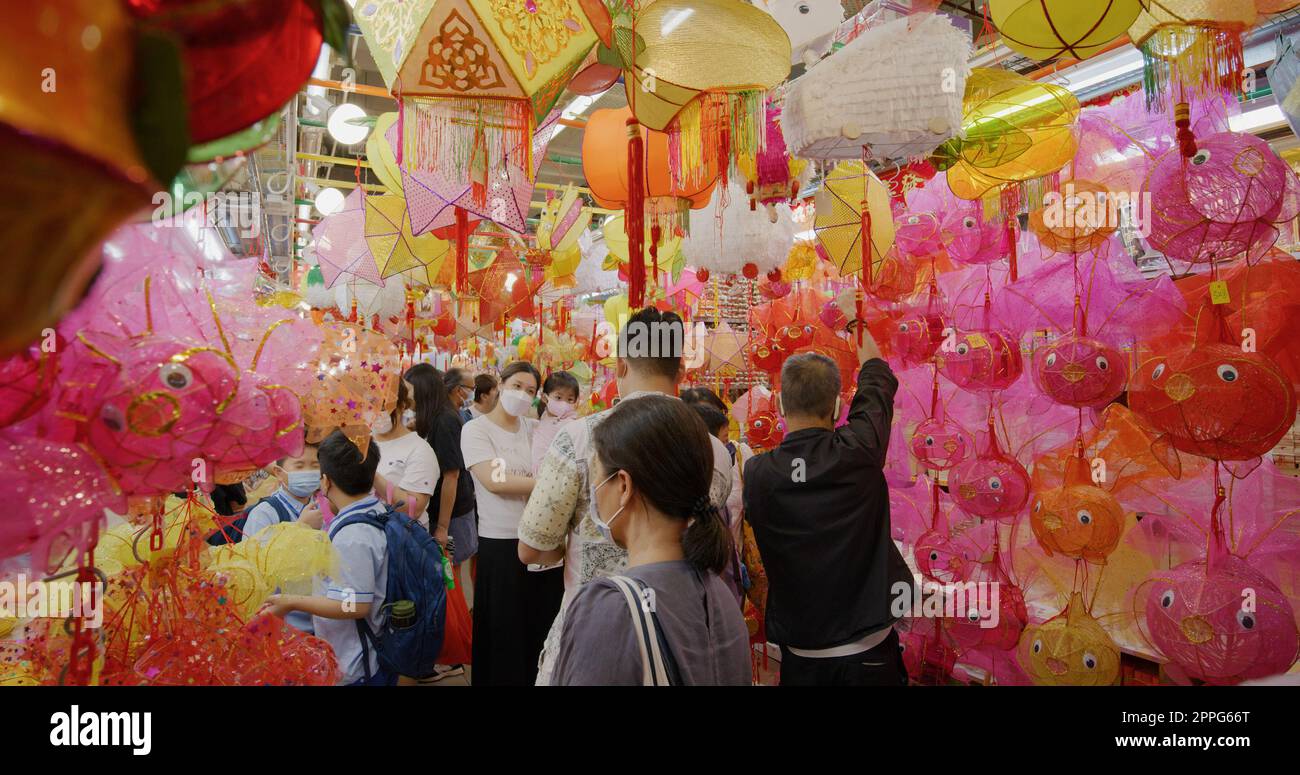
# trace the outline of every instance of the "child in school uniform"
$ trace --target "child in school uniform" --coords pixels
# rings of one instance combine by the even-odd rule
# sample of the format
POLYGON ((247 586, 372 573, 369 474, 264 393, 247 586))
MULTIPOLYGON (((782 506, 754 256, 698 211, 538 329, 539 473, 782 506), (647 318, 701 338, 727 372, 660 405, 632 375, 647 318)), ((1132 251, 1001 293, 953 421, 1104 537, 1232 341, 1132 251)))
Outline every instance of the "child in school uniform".
MULTIPOLYGON (((269 469, 271 473, 281 484, 275 492, 259 501, 249 512, 241 532, 244 539, 256 538, 259 532, 270 526, 285 522, 296 522, 320 486, 320 471, 317 459, 317 447, 313 444, 305 444, 303 451, 299 456, 282 458, 269 469)), ((312 617, 304 612, 292 612, 285 617, 286 622, 297 629, 309 634, 313 633, 312 617)))
POLYGON ((560 427, 577 417, 576 407, 580 392, 579 383, 573 375, 564 371, 557 371, 550 374, 545 380, 542 387, 541 405, 539 409, 540 421, 534 431, 531 450, 532 470, 536 474, 541 462, 560 427))
MULTIPOLYGON (((282 617, 293 610, 312 614, 315 634, 328 642, 333 649, 340 668, 340 685, 395 685, 397 677, 381 667, 375 648, 362 642, 355 620, 364 619, 372 631, 379 631, 387 584, 387 541, 383 531, 369 524, 354 522, 330 532, 330 539, 340 558, 339 571, 336 576, 324 580, 322 593, 313 596, 276 594, 269 600, 271 612, 282 617)), ((329 530, 330 526, 359 513, 383 513, 388 509, 372 491, 381 454, 377 444, 370 440, 366 456, 340 431, 336 431, 320 443, 317 452, 321 475, 318 489, 330 508, 324 515, 314 503, 305 509, 299 521, 329 530)))

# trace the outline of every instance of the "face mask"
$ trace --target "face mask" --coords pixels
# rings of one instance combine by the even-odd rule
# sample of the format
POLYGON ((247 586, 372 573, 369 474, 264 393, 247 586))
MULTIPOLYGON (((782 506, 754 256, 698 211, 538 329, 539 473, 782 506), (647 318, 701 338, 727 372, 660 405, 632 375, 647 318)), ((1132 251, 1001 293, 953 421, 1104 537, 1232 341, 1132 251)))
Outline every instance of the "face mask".
POLYGON ((321 475, 319 469, 314 470, 294 471, 287 473, 286 489, 295 497, 304 498, 309 496, 319 488, 321 475))
POLYGON ((503 409, 506 413, 512 416, 517 417, 524 415, 533 406, 533 399, 526 393, 520 390, 506 390, 501 393, 500 402, 503 409))
POLYGON ((612 543, 615 543, 612 535, 611 524, 623 511, 626 506, 622 506, 606 521, 601 520, 595 498, 594 493, 616 476, 618 472, 616 471, 604 480, 593 489, 593 500, 592 498, 593 512, 591 519, 604 539, 612 543))
POLYGON ((382 416, 371 424, 370 429, 376 435, 383 435, 389 433, 393 428, 391 414, 387 414, 382 416))
POLYGON ((318 492, 316 496, 316 502, 322 516, 323 527, 327 529, 335 516, 331 504, 323 492, 318 492))
POLYGON ((416 416, 413 409, 407 409, 402 414, 401 418, 403 425, 410 426, 414 424, 416 420, 416 416))
POLYGON ((559 419, 563 419, 572 416, 575 412, 575 405, 572 403, 555 399, 550 399, 545 407, 548 414, 559 419))

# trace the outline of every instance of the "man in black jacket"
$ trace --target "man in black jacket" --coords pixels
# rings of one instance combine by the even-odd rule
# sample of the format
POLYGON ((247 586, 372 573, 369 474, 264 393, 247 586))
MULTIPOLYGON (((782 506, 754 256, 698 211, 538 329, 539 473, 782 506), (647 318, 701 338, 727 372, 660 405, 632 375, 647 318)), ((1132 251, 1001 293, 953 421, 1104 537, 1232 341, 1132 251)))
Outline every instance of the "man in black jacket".
POLYGON ((900 582, 910 590, 911 575, 891 537, 888 492, 882 470, 889 439, 897 381, 868 332, 863 330, 858 356, 862 364, 846 427, 833 428, 840 411, 840 372, 832 359, 812 352, 787 358, 781 373, 780 407, 788 429, 778 448, 753 458, 744 466, 744 512, 753 529, 769 583, 766 626, 769 639, 782 648, 781 683, 785 685, 904 685, 907 679, 890 604, 900 582))

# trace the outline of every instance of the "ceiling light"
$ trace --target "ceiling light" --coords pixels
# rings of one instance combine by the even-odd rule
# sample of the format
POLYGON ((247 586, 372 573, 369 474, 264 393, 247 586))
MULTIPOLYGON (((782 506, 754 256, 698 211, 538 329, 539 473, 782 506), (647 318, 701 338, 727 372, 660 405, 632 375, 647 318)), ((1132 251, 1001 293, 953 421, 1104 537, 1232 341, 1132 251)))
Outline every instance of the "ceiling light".
POLYGON ((317 194, 314 201, 316 210, 326 217, 343 210, 345 197, 338 189, 330 187, 324 187, 317 194))
POLYGON ((344 145, 354 145, 366 139, 370 132, 371 127, 363 123, 355 123, 357 119, 363 119, 367 117, 366 112, 358 105, 351 103, 343 103, 330 110, 327 125, 328 132, 333 139, 344 145))

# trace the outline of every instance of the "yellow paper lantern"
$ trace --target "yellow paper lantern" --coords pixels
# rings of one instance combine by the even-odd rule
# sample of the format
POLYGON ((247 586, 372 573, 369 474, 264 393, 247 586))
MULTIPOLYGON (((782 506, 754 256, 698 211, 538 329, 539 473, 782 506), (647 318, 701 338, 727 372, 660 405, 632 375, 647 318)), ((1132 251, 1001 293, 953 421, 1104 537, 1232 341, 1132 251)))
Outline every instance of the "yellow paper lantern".
POLYGON ((894 244, 895 230, 888 189, 861 161, 840 162, 826 177, 823 187, 815 197, 815 229, 818 240, 835 266, 844 274, 858 273, 863 267, 863 251, 864 247, 863 220, 864 205, 870 216, 870 252, 872 265, 882 263, 894 244))
POLYGON ((627 294, 619 294, 606 300, 604 304, 604 315, 607 322, 617 331, 630 315, 629 300, 627 294))
POLYGON ((1043 60, 1066 56, 1082 60, 1097 54, 1110 43, 1124 34, 1135 20, 1145 4, 1144 0, 989 0, 989 11, 993 22, 1008 47, 1031 58, 1043 60))

